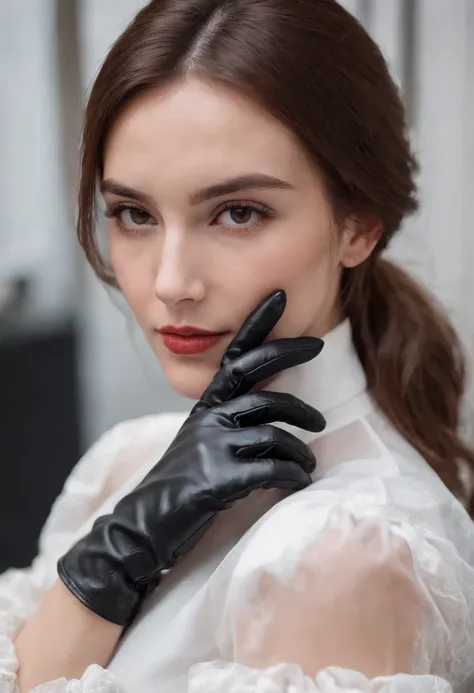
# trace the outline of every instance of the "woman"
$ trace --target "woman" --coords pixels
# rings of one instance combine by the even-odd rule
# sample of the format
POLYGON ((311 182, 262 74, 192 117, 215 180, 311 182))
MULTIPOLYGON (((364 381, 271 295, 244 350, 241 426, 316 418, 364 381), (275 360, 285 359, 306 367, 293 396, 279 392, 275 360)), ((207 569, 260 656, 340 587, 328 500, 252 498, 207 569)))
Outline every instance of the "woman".
POLYGON ((406 136, 403 108, 380 52, 361 26, 333 0, 155 0, 145 7, 111 49, 92 89, 86 115, 79 208, 79 240, 99 278, 121 289, 175 390, 199 402, 188 416, 166 415, 124 423, 100 440, 74 470, 43 531, 39 555, 30 570, 8 572, 1 580, 0 691, 68 691, 208 693, 353 692, 428 693, 461 690, 473 673, 474 533, 468 511, 474 456, 457 435, 459 407, 463 389, 463 363, 456 337, 440 310, 404 272, 380 257, 406 216, 416 209, 415 164, 406 136), (101 256, 95 223, 97 182, 107 209, 110 268, 101 256))

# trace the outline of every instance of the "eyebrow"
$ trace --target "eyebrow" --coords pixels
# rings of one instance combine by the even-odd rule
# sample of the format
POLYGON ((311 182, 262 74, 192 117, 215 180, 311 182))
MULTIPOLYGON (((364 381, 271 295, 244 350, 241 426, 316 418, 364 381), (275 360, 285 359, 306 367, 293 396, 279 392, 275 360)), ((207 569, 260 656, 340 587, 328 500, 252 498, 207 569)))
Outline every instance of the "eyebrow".
MULTIPOLYGON (((264 190, 262 189, 294 190, 294 186, 287 182, 272 176, 264 174, 247 174, 227 180, 192 193, 189 199, 191 205, 197 205, 215 198, 245 190, 255 189, 264 190)), ((124 185, 113 179, 107 179, 101 182, 100 187, 102 194, 107 193, 130 198, 148 205, 153 205, 153 200, 150 196, 128 186, 124 185)))
POLYGON ((244 190, 255 189, 264 189, 293 190, 294 186, 289 183, 277 178, 263 174, 248 174, 226 180, 217 184, 198 191, 192 194, 190 198, 190 204, 196 205, 220 196, 231 194, 244 190))

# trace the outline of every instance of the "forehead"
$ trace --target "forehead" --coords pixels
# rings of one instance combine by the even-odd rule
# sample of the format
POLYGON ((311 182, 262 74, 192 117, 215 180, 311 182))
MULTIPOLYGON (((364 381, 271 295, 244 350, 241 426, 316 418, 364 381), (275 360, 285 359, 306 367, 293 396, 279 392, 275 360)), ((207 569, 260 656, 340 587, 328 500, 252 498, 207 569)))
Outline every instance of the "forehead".
POLYGON ((138 183, 143 176, 156 175, 165 169, 167 179, 193 179, 195 175, 223 173, 227 176, 255 171, 276 175, 296 177, 306 174, 309 165, 304 152, 287 129, 263 109, 249 99, 237 92, 219 84, 212 84, 191 79, 167 88, 150 92, 131 103, 118 118, 109 136, 105 152, 105 176, 119 176, 122 171, 138 183))

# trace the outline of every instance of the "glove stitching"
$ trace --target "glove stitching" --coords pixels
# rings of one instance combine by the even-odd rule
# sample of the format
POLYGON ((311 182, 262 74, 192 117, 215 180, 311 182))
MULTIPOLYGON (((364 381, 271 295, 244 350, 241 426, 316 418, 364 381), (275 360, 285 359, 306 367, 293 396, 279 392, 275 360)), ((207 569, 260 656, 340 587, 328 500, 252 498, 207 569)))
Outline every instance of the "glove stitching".
MULTIPOLYGON (((271 405, 266 403, 257 405, 250 409, 243 412, 239 412, 233 415, 234 420, 240 416, 244 416, 251 415, 263 409, 268 409, 271 405)), ((296 411, 305 411, 303 406, 292 402, 287 404, 285 403, 285 409, 292 409, 296 411)), ((271 422, 266 425, 270 426, 275 422, 271 422)), ((250 423, 247 427, 251 427, 250 423)))
MULTIPOLYGON (((249 371, 244 375, 240 376, 240 378, 238 382, 234 388, 231 393, 224 401, 227 401, 232 398, 235 392, 240 386, 245 377, 251 375, 261 369, 263 365, 260 365, 249 371)), ((293 350, 293 353, 303 353, 314 350, 314 347, 302 347, 293 350)), ((281 359, 281 355, 279 355, 264 363, 267 365, 271 365, 276 361, 281 359)))

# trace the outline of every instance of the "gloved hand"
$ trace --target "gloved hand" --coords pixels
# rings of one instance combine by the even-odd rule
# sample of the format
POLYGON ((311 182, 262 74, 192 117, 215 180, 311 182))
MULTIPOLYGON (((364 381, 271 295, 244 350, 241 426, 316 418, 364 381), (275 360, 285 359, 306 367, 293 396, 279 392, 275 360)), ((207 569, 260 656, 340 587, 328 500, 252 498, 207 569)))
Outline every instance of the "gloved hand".
POLYGON ((171 567, 179 556, 191 550, 210 526, 215 515, 257 489, 280 488, 295 491, 308 486, 316 461, 309 448, 291 434, 268 424, 279 421, 317 432, 324 430, 325 422, 320 413, 291 395, 261 391, 249 393, 253 386, 284 370, 311 360, 321 352, 323 341, 313 338, 282 339, 262 344, 284 312, 286 301, 285 293, 280 290, 264 301, 247 320, 225 354, 221 368, 161 459, 135 490, 121 500, 111 514, 99 518, 88 535, 79 541, 58 563, 59 578, 80 601, 103 618, 117 624, 126 625, 132 621, 144 596, 158 584, 162 571, 171 567))

